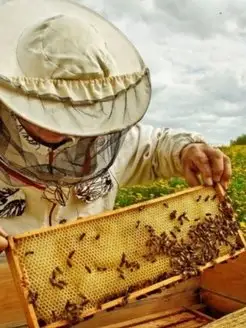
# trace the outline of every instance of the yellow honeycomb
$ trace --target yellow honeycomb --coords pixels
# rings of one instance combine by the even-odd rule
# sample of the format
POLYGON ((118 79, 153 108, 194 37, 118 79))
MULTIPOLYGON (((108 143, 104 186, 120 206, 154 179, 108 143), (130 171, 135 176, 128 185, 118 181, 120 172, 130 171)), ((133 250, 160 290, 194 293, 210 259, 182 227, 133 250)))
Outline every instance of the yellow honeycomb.
MULTIPOLYGON (((138 283, 147 279, 152 279, 164 272, 170 272, 169 258, 161 256, 155 263, 147 262, 142 256, 147 253, 145 243, 149 236, 144 225, 151 225, 159 233, 171 231, 178 222, 170 220, 170 213, 175 209, 178 214, 186 211, 190 222, 185 221, 181 227, 181 232, 176 233, 177 238, 186 239, 187 233, 191 225, 197 224, 196 218, 201 218, 201 222, 205 217, 206 213, 218 214, 218 200, 211 200, 215 194, 214 188, 202 188, 198 190, 192 190, 186 193, 173 195, 128 208, 105 215, 101 215, 86 221, 80 220, 74 224, 61 225, 57 228, 38 232, 16 238, 15 245, 15 255, 18 259, 22 272, 26 272, 30 286, 32 291, 38 292, 36 316, 51 324, 54 319, 52 315, 53 310, 57 315, 61 314, 67 301, 77 303, 81 301, 80 292, 91 301, 85 308, 90 309, 95 307, 98 301, 107 295, 120 292, 130 286, 138 283), (129 261, 137 261, 140 265, 140 269, 134 272, 123 270, 125 279, 120 278, 116 269, 120 264, 123 251, 129 261), (49 280, 53 270, 58 266, 64 274, 57 274, 58 278, 66 282, 67 286, 62 289, 52 286, 49 280), (67 261, 68 256, 71 251, 75 251, 71 259, 72 267, 68 266, 67 261), (96 267, 105 267, 107 271, 98 271, 96 267), (30 251, 34 253, 28 255, 30 251)), ((220 256, 227 254, 229 249, 223 245, 220 250, 220 256)))

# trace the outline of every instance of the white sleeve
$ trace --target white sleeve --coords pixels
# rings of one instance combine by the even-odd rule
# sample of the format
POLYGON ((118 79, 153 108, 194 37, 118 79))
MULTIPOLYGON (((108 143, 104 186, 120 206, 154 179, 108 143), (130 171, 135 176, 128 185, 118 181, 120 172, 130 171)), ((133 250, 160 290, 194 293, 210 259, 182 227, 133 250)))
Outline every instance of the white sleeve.
POLYGON ((155 128, 147 125, 137 124, 129 130, 126 136, 121 149, 113 166, 113 170, 120 187, 147 183, 157 179, 166 178, 170 178, 176 176, 182 176, 183 173, 180 158, 180 152, 185 146, 191 143, 206 143, 203 137, 197 133, 187 132, 183 130, 178 130, 155 128))

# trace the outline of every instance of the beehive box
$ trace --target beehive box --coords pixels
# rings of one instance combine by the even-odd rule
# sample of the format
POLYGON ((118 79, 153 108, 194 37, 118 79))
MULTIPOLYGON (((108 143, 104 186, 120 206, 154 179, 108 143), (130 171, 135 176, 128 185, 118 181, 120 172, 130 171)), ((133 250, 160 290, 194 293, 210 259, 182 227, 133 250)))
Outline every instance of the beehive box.
POLYGON ((79 220, 75 222, 13 237, 9 239, 10 246, 7 252, 8 259, 25 311, 29 327, 60 327, 77 322, 100 311, 118 305, 123 305, 132 299, 139 298, 146 293, 150 293, 167 285, 197 275, 206 268, 238 254, 245 249, 245 242, 237 224, 230 203, 217 198, 214 188, 198 187, 161 198, 100 215, 79 220))

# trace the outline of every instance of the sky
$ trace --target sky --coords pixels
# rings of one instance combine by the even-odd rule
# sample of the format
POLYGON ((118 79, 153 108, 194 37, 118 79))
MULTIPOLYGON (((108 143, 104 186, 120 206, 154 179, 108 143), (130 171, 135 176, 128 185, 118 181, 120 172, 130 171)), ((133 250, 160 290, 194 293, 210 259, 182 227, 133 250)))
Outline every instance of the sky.
POLYGON ((150 107, 142 122, 157 127, 163 127, 183 129, 197 132, 203 135, 209 143, 216 145, 227 144, 238 136, 246 132, 246 0, 116 0, 80 0, 81 3, 96 11, 117 26, 134 44, 142 56, 146 64, 150 68, 153 92, 150 107))

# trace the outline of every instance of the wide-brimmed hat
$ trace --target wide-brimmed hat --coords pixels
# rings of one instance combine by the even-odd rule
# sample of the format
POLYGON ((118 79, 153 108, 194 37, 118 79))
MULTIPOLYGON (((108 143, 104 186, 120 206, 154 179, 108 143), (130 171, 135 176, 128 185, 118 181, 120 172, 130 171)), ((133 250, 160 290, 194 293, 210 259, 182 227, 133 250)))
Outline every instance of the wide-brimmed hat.
POLYGON ((144 115, 148 107, 151 95, 151 89, 149 71, 138 52, 128 39, 115 27, 101 16, 75 1, 63 0, 10 0, 0 6, 0 42, 1 46, 0 67, 0 101, 17 115, 34 124, 58 133, 79 136, 90 136, 104 134, 122 130, 138 122, 144 115))

